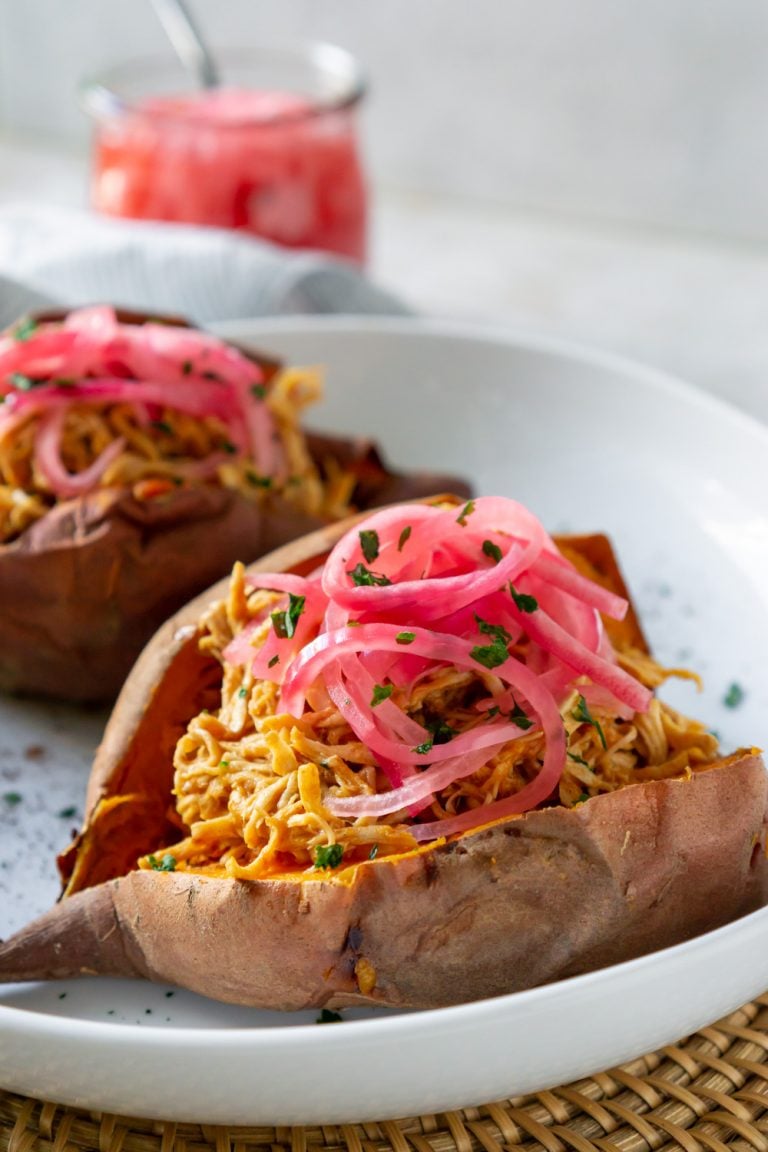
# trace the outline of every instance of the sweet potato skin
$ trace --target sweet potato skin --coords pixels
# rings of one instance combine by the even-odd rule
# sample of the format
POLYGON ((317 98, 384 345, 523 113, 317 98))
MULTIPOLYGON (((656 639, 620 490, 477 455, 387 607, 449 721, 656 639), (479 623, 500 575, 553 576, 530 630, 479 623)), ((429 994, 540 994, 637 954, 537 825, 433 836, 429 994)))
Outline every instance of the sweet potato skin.
POLYGON ((403 856, 358 864, 331 874, 242 882, 177 873, 132 872, 65 899, 51 913, 0 948, 0 981, 100 972, 172 982, 223 1001, 271 1008, 340 1007, 364 1003, 405 1007, 435 1007, 503 994, 608 965, 683 941, 755 909, 768 900, 768 865, 765 848, 768 780, 761 757, 747 751, 690 778, 639 784, 593 799, 574 809, 545 808, 403 856))
MULTIPOLYGON (((60 861, 67 894, 58 906, 0 947, 0 982, 101 972, 171 982, 223 1001, 270 1008, 341 1007, 364 1003, 402 1007, 435 1007, 513 992, 652 952, 724 924, 768 902, 768 775, 757 751, 744 750, 684 779, 650 781, 598 796, 572 809, 551 806, 395 857, 384 857, 327 872, 311 871, 255 881, 238 881, 199 875, 135 870, 136 858, 178 838, 178 829, 167 822, 173 746, 216 666, 198 652, 198 622, 207 605, 227 593, 223 580, 168 621, 142 654, 121 693, 96 758, 88 792, 84 832, 60 861)), ((312 569, 350 525, 348 520, 293 542, 251 566, 251 571, 312 569)), ((627 592, 608 542, 603 536, 561 539, 561 546, 618 593, 627 592)), ((632 612, 619 626, 624 641, 644 647, 642 632, 632 612)))
MULTIPOLYGON (((77 702, 113 701, 143 647, 166 619, 197 594, 230 571, 234 561, 250 562, 291 540, 321 527, 326 521, 300 512, 280 496, 262 492, 258 503, 233 490, 208 485, 182 489, 150 500, 137 500, 130 489, 101 489, 79 498, 62 501, 15 540, 0 547, 0 691, 39 695, 77 702)), ((387 467, 372 442, 309 433, 308 447, 320 471, 330 459, 356 476, 354 503, 364 509, 388 502, 431 495, 449 488, 470 494, 459 478, 426 474, 398 474, 387 467)), ((270 358, 241 349, 258 363, 268 379, 280 366, 270 358)), ((150 316, 118 309, 119 320, 139 324, 150 316)), ((61 320, 65 313, 58 311, 36 315, 37 320, 61 320)), ((165 324, 184 325, 183 319, 164 317, 165 324)))

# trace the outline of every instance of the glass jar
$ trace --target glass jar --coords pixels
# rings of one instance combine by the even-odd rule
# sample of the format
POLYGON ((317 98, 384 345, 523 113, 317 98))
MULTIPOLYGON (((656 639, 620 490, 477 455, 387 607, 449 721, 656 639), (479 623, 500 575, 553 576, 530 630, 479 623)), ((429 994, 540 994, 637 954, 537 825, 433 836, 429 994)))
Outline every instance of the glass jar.
POLYGON ((178 61, 170 58, 128 63, 82 86, 83 103, 94 122, 90 203, 97 211, 115 216, 209 225, 244 230, 283 246, 324 250, 363 264, 366 252, 367 196, 355 121, 366 86, 359 66, 349 53, 333 45, 317 43, 303 46, 261 48, 217 53, 220 85, 196 90, 178 61))

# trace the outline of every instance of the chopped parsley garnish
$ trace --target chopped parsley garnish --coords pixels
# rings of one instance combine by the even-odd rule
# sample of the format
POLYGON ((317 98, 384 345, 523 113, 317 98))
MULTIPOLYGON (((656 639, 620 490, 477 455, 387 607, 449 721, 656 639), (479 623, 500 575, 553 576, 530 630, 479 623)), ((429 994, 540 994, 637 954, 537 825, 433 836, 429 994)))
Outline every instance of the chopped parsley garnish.
POLYGON ((75 817, 77 813, 77 808, 74 806, 69 806, 59 810, 58 815, 59 818, 66 819, 71 819, 75 817))
POLYGON ((360 544, 363 555, 366 561, 370 564, 378 558, 380 549, 378 533, 374 530, 361 530, 359 533, 360 544))
POLYGON ((227 759, 222 759, 220 762, 219 766, 222 767, 229 767, 231 762, 227 759))
POLYGON ((376 706, 391 696, 394 689, 393 685, 385 685, 375 684, 370 704, 372 708, 376 706))
POLYGON ((378 854, 379 844, 374 844, 370 850, 368 860, 375 860, 378 854))
POLYGON ((576 706, 572 712, 573 718, 587 724, 591 725, 597 733, 603 748, 607 750, 607 742, 601 724, 591 714, 584 696, 580 695, 576 706))
POLYGON ((510 711, 508 715, 510 720, 523 730, 526 730, 533 726, 533 722, 513 697, 514 706, 510 711))
POLYGON ((365 567, 362 563, 358 563, 353 570, 348 570, 347 574, 350 576, 355 586, 387 586, 391 584, 390 579, 385 575, 376 573, 365 567))
POLYGON ((396 643, 402 645, 412 644, 416 637, 414 632, 403 631, 397 634, 395 638, 396 643))
MULTIPOLYGON (((499 626, 499 633, 491 632, 493 639, 491 645, 477 646, 470 650, 470 657, 488 669, 492 669, 501 665, 507 660, 509 655, 507 647, 509 640, 509 634, 499 626), (500 633, 506 633, 507 639, 506 641, 500 633)), ((497 626, 489 626, 480 630, 487 632, 489 627, 497 626)))
POLYGON ((255 398, 264 400, 266 394, 266 388, 264 384, 258 383, 254 383, 250 389, 251 393, 255 398))
POLYGON ((22 795, 19 793, 14 791, 10 791, 3 794, 2 798, 7 805, 14 807, 21 803, 23 799, 22 795))
POLYGON ((163 420, 153 420, 152 423, 153 427, 167 435, 173 435, 173 430, 170 424, 163 420))
POLYGON ((583 758, 569 751, 567 754, 568 758, 581 765, 589 768, 588 762, 583 758))
POLYGON ((315 869, 329 869, 338 867, 342 860, 344 850, 342 845, 336 843, 327 845, 321 845, 316 848, 314 864, 315 869))
POLYGON ((342 1022, 342 1017, 338 1012, 325 1008, 323 1008, 316 1020, 316 1024, 322 1024, 342 1022))
POLYGON ((37 322, 30 317, 22 320, 11 333, 13 339, 17 341, 22 342, 29 340, 38 328, 37 322))
POLYGON ((155 855, 149 855, 147 859, 152 870, 163 872, 174 872, 176 868, 176 859, 171 853, 165 853, 160 860, 155 855))
POLYGON ((255 487, 268 488, 272 486, 272 478, 267 476, 263 476, 251 469, 246 470, 246 478, 249 484, 255 487))
POLYGON ((487 539, 483 541, 482 548, 483 554, 492 559, 498 564, 502 560, 503 556, 500 547, 490 540, 487 539))
POLYGON ((458 735, 458 731, 452 728, 441 719, 432 719, 427 721, 425 726, 429 729, 432 734, 432 740, 433 744, 444 744, 449 742, 454 736, 458 735))
POLYGON ((410 537, 412 532, 412 526, 409 525, 404 527, 399 537, 397 549, 398 551, 402 551, 403 547, 410 537))
POLYGON ((469 500, 464 506, 458 517, 456 522, 463 527, 466 526, 468 516, 470 516, 475 510, 475 504, 474 500, 469 500))
POLYGON ((590 795, 586 792, 582 792, 577 798, 575 802, 576 804, 580 804, 585 802, 590 799, 590 795))
POLYGON ((35 380, 30 377, 20 373, 11 373, 9 379, 14 388, 18 391, 29 391, 38 386, 44 382, 35 380))
POLYGON ((230 441, 224 441, 221 446, 223 451, 228 454, 233 455, 237 453, 237 449, 235 445, 230 441))
POLYGON ((277 636, 281 639, 289 639, 294 636, 298 620, 305 608, 305 597, 289 593, 289 605, 288 609, 271 613, 273 628, 277 636))
POLYGON ((413 748, 413 752, 418 755, 428 755, 432 749, 434 744, 434 740, 428 740, 413 748))
POLYGON ((733 709, 738 707, 743 701, 745 697, 745 691, 741 685, 737 682, 732 682, 729 687, 723 699, 724 706, 733 709))
POLYGON ((477 623, 479 631, 484 634, 501 639, 506 643, 510 642, 512 638, 511 634, 501 625, 492 624, 486 621, 475 613, 474 618, 477 623))
POLYGON ((526 613, 531 613, 538 609, 538 602, 536 598, 527 594, 517 592, 512 583, 510 581, 509 586, 510 593, 515 604, 519 611, 526 613))
POLYGON ((242 686, 238 691, 238 696, 241 698, 245 698, 247 695, 247 690, 245 686, 242 686))
POLYGON ((280 658, 279 655, 275 655, 268 661, 268 668, 272 668, 278 663, 280 658))

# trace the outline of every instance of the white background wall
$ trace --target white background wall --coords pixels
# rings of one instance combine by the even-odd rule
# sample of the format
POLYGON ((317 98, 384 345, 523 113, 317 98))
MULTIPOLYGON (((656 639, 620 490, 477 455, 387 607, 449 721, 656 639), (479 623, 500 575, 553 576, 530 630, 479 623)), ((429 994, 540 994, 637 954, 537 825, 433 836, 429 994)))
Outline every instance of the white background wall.
MULTIPOLYGON (((768 2, 758 0, 385 0, 194 0, 194 10, 214 43, 255 43, 272 37, 325 38, 344 44, 364 61, 373 83, 365 120, 367 152, 374 179, 388 186, 617 221, 641 222, 739 238, 768 238, 768 2)), ((149 0, 0 0, 0 129, 85 142, 87 127, 76 106, 75 87, 82 74, 162 46, 163 34, 149 0)))

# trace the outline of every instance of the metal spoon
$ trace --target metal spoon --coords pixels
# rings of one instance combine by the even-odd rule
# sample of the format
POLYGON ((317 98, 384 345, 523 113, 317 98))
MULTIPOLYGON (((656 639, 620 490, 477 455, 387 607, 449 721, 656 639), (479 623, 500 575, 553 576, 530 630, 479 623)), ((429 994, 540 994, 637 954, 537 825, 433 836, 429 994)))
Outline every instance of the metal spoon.
POLYGON ((218 70, 212 55, 204 41, 188 8, 185 0, 152 0, 156 12, 175 51, 184 67, 193 74, 201 87, 210 88, 217 86, 219 82, 218 70))

